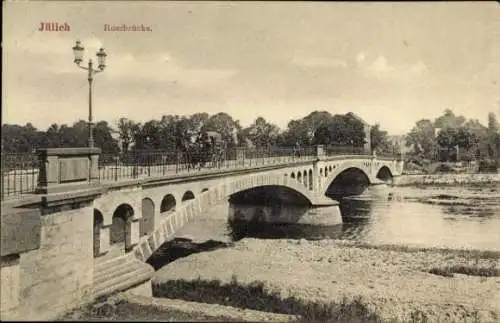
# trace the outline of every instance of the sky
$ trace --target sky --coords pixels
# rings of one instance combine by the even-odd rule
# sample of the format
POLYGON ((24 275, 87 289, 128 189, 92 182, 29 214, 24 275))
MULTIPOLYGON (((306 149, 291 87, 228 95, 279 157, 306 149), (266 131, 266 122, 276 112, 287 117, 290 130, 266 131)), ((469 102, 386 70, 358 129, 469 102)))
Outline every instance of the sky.
POLYGON ((372 2, 187 2, 79 1, 54 2, 3 1, 3 24, 2 123, 24 124, 30 122, 39 129, 46 129, 51 123, 68 124, 88 116, 88 85, 86 73, 74 65, 72 47, 78 38, 85 47, 85 63, 102 47, 108 54, 107 68, 94 79, 94 120, 105 120, 113 124, 122 116, 142 122, 170 114, 188 115, 198 112, 227 112, 246 127, 260 116, 284 129, 290 120, 303 117, 315 110, 326 110, 333 114, 353 111, 371 124, 377 123, 394 135, 407 133, 418 119, 436 117, 449 108, 469 118, 477 118, 486 125, 488 112, 495 112, 500 118, 500 6, 498 2, 372 2), (148 25, 152 31, 140 32, 103 30, 105 25, 148 25), (68 23, 71 31, 51 32, 38 30, 41 22, 68 23))

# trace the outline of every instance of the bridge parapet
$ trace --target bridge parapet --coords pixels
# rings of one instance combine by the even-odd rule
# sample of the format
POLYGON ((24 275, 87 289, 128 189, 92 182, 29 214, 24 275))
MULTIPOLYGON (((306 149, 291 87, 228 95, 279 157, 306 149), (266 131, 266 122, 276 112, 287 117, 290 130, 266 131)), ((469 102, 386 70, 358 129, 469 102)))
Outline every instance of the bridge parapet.
POLYGON ((52 149, 41 149, 37 150, 39 161, 39 173, 36 193, 43 193, 41 194, 60 192, 66 192, 81 188, 90 184, 98 182, 98 161, 101 150, 97 148, 56 148, 52 149))
MULTIPOLYGON (((133 152, 122 154, 100 154, 100 149, 78 148, 58 148, 56 149, 41 149, 37 151, 39 162, 36 162, 32 154, 2 156, 2 183, 1 198, 36 193, 47 193, 77 189, 79 185, 128 181, 162 177, 181 176, 200 172, 200 168, 196 168, 191 165, 189 155, 172 151, 164 151, 158 150, 133 152)), ((293 163, 326 160, 334 158, 346 159, 355 158, 371 158, 370 154, 362 147, 322 145, 311 147, 235 148, 227 149, 219 159, 211 159, 205 162, 201 170, 222 171, 241 168, 252 169, 270 165, 285 165, 293 163)), ((388 159, 385 156, 377 159, 388 159)), ((397 159, 392 156, 391 160, 397 159)))

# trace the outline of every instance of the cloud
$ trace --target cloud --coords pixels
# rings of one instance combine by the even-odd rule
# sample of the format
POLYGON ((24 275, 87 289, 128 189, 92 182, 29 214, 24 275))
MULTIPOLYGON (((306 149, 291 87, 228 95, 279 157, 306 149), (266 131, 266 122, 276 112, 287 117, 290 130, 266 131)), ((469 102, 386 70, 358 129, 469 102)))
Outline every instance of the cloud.
POLYGON ((382 73, 389 72, 394 70, 394 68, 388 65, 387 60, 384 56, 379 56, 378 58, 374 60, 370 67, 370 69, 376 73, 382 73))
POLYGON ((365 76, 372 77, 380 79, 389 80, 401 81, 414 79, 415 77, 419 77, 428 71, 428 67, 423 61, 419 61, 415 63, 397 64, 390 64, 385 56, 379 56, 370 63, 372 64, 365 64, 361 65, 361 66, 365 76))
POLYGON ((356 62, 359 64, 365 61, 366 57, 364 53, 358 53, 356 57, 356 62))
POLYGON ((348 65, 346 61, 337 58, 315 57, 292 57, 292 63, 299 66, 315 68, 318 67, 347 68, 348 65))
POLYGON ((114 57, 108 61, 109 77, 118 80, 122 79, 133 78, 150 82, 164 82, 168 83, 175 82, 187 86, 195 87, 215 83, 226 80, 232 77, 236 72, 236 70, 209 68, 185 68, 174 60, 168 52, 158 53, 142 55, 133 55, 129 53, 119 56, 114 57))
POLYGON ((420 74, 426 72, 428 69, 427 65, 425 64, 421 61, 419 61, 411 66, 410 69, 411 72, 416 74, 420 74))

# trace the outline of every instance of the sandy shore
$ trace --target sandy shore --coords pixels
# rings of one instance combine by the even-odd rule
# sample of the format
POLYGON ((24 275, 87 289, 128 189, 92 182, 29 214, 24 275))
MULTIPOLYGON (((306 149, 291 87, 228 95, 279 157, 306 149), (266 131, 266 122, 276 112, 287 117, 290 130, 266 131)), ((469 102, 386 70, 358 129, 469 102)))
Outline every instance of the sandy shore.
POLYGON ((353 246, 330 240, 314 241, 245 239, 236 243, 234 247, 193 255, 176 261, 158 271, 153 281, 153 293, 157 296, 215 303, 232 306, 252 308, 256 310, 277 312, 311 317, 316 312, 318 318, 328 319, 326 312, 336 313, 332 306, 356 302, 356 310, 371 321, 396 322, 500 322, 500 277, 483 277, 452 273, 449 268, 483 268, 482 272, 498 274, 500 267, 498 253, 489 254, 426 250, 387 250, 353 246), (446 272, 450 277, 428 273, 432 268, 436 273, 446 272))

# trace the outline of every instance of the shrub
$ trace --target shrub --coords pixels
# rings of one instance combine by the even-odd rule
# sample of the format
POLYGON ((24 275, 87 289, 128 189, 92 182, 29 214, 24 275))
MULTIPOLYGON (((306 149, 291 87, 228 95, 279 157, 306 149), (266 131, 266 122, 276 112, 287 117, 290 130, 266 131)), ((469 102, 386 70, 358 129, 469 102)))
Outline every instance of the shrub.
POLYGON ((445 163, 438 165, 437 167, 435 171, 435 172, 444 173, 449 173, 454 172, 454 171, 453 167, 449 164, 445 163))
POLYGON ((477 171, 484 173, 497 173, 498 171, 499 165, 498 161, 491 159, 484 159, 479 162, 479 170, 477 171))

